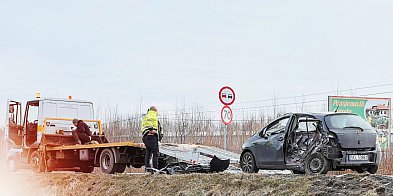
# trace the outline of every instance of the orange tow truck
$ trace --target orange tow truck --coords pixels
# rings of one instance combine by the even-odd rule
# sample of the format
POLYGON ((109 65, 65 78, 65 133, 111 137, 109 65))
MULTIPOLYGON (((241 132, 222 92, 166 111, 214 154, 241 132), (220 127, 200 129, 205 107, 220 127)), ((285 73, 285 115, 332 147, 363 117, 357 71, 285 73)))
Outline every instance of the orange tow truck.
POLYGON ((25 167, 29 167, 35 172, 41 172, 58 170, 77 171, 88 173, 92 173, 95 167, 100 167, 101 171, 106 174, 123 173, 126 167, 131 167, 139 168, 144 165, 144 158, 145 148, 141 143, 129 142, 110 143, 103 133, 101 121, 94 119, 94 114, 93 103, 87 101, 75 100, 70 97, 69 99, 47 98, 40 98, 39 96, 34 100, 28 101, 25 106, 24 114, 22 117, 22 106, 21 102, 10 100, 8 102, 8 109, 6 121, 5 138, 7 144, 7 166, 10 171, 15 171, 19 168, 25 167), (72 131, 73 127, 72 120, 75 118, 82 119, 90 128, 93 134, 92 139, 97 141, 101 141, 100 144, 87 144, 77 145, 72 136, 72 131))

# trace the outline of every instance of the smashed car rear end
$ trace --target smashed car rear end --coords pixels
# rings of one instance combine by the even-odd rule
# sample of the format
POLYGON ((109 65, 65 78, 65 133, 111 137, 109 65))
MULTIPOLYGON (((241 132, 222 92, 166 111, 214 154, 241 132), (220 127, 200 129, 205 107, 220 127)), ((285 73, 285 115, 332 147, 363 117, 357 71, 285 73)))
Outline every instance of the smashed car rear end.
POLYGON ((380 149, 378 144, 377 133, 366 121, 359 116, 354 114, 340 113, 325 115, 323 120, 328 131, 330 145, 325 147, 324 154, 327 158, 332 160, 332 169, 335 170, 352 169, 361 172, 368 171, 371 173, 375 173, 377 169, 381 158, 380 155, 380 149))

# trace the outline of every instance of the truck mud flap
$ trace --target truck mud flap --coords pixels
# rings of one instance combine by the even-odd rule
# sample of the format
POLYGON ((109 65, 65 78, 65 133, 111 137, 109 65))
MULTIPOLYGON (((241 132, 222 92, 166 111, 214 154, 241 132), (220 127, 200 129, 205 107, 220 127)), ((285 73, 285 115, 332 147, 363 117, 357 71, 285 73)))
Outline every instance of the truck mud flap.
POLYGON ((219 159, 218 157, 214 156, 210 162, 210 172, 220 172, 224 171, 228 168, 230 163, 230 159, 224 160, 219 159))

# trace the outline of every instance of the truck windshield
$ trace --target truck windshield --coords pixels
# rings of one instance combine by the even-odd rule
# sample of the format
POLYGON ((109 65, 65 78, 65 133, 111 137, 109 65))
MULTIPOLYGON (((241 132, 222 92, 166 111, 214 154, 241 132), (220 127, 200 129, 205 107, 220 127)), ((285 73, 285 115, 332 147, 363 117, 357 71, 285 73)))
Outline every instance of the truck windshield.
POLYGON ((325 117, 325 120, 327 125, 329 129, 339 129, 354 128, 363 129, 361 130, 368 129, 372 129, 368 122, 367 122, 359 116, 350 114, 340 114, 336 115, 330 115, 325 117))

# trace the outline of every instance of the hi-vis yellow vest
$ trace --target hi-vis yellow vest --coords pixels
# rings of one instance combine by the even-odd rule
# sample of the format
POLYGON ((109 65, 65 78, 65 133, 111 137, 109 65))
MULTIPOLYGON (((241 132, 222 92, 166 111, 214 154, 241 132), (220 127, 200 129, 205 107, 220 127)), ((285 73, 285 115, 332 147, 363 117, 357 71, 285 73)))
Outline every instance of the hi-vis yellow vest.
POLYGON ((153 129, 158 130, 158 113, 156 111, 150 110, 144 117, 142 121, 141 130, 142 133, 148 129, 153 129))

